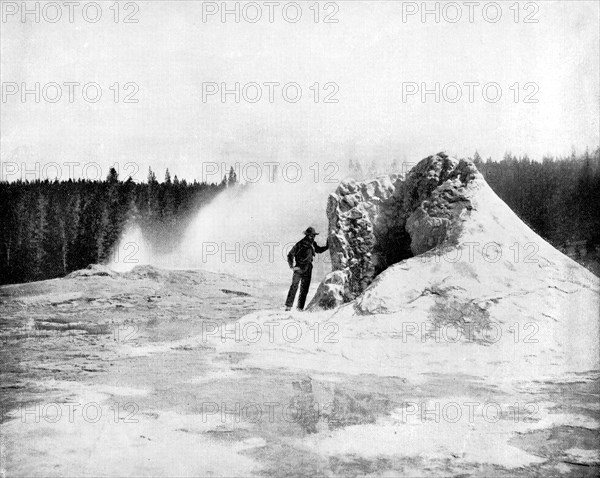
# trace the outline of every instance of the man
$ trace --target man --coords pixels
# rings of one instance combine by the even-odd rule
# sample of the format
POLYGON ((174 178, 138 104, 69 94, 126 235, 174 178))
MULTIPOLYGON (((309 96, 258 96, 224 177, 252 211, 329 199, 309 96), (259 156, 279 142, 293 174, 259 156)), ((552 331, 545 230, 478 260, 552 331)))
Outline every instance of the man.
POLYGON ((291 310, 299 284, 300 284, 300 293, 298 299, 297 306, 298 310, 303 310, 308 292, 310 284, 312 272, 312 264, 315 253, 321 253, 327 251, 329 246, 327 241, 326 245, 322 247, 316 244, 315 239, 318 234, 313 227, 308 227, 304 232, 305 236, 302 240, 295 244, 287 256, 289 266, 294 270, 292 282, 289 291, 286 302, 286 310, 291 310))

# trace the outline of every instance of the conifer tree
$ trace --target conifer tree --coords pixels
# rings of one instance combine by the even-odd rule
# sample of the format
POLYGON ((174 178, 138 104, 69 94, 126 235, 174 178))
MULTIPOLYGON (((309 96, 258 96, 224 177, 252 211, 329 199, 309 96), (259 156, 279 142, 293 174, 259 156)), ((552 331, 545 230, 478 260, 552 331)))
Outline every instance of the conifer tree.
POLYGON ((231 165, 228 177, 228 186, 234 186, 237 182, 237 174, 236 174, 234 169, 231 165))

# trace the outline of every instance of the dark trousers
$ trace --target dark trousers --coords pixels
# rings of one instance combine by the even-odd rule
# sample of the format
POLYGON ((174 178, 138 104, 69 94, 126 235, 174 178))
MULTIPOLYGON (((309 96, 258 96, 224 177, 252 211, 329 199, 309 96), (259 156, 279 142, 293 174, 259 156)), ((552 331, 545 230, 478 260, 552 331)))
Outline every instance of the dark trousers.
POLYGON ((299 284, 300 284, 300 291, 297 304, 297 309, 302 310, 304 307, 310 285, 312 273, 312 265, 310 265, 301 271, 294 271, 291 285, 290 287, 285 305, 291 308, 293 304, 299 284))

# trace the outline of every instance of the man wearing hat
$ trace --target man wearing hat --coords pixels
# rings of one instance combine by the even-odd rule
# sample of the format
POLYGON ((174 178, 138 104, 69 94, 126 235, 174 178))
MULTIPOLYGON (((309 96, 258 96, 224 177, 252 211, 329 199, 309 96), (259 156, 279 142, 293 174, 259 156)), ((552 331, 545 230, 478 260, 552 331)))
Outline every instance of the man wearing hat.
POLYGON ((315 242, 315 238, 318 234, 313 227, 309 227, 304 231, 305 237, 293 246, 287 257, 289 266, 294 270, 292 282, 289 291, 286 302, 286 310, 290 310, 293 304, 299 284, 300 284, 300 293, 298 299, 297 306, 298 310, 303 310, 311 281, 312 271, 312 264, 315 253, 321 253, 327 251, 329 246, 327 241, 326 245, 322 247, 315 242))

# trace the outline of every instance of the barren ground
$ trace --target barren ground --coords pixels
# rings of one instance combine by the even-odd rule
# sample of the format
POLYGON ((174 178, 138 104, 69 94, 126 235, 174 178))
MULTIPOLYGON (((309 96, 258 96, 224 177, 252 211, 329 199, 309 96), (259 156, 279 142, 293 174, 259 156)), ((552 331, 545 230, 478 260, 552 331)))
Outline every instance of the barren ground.
MULTIPOLYGON (((567 376, 556 380, 497 382, 495 377, 464 373, 464 365, 455 370, 447 355, 432 356, 430 346, 420 359, 408 360, 411 370, 379 371, 342 373, 344 367, 320 367, 298 352, 294 368, 278 361, 277 348, 269 349, 269 367, 252 358, 264 344, 246 344, 239 353, 220 346, 215 328, 228 323, 231 336, 235 333, 234 321, 257 310, 280 321, 293 320, 310 325, 314 314, 280 311, 286 285, 252 282, 202 271, 163 271, 144 266, 124 275, 68 278, 0 288, 2 422, 0 430, 1 476, 399 476, 597 476, 600 472, 599 445, 600 393, 597 372, 567 376), (423 370, 414 369, 421 359, 423 370)), ((321 329, 322 348, 328 347, 321 329)), ((463 347, 486 347, 475 343, 463 347)))

